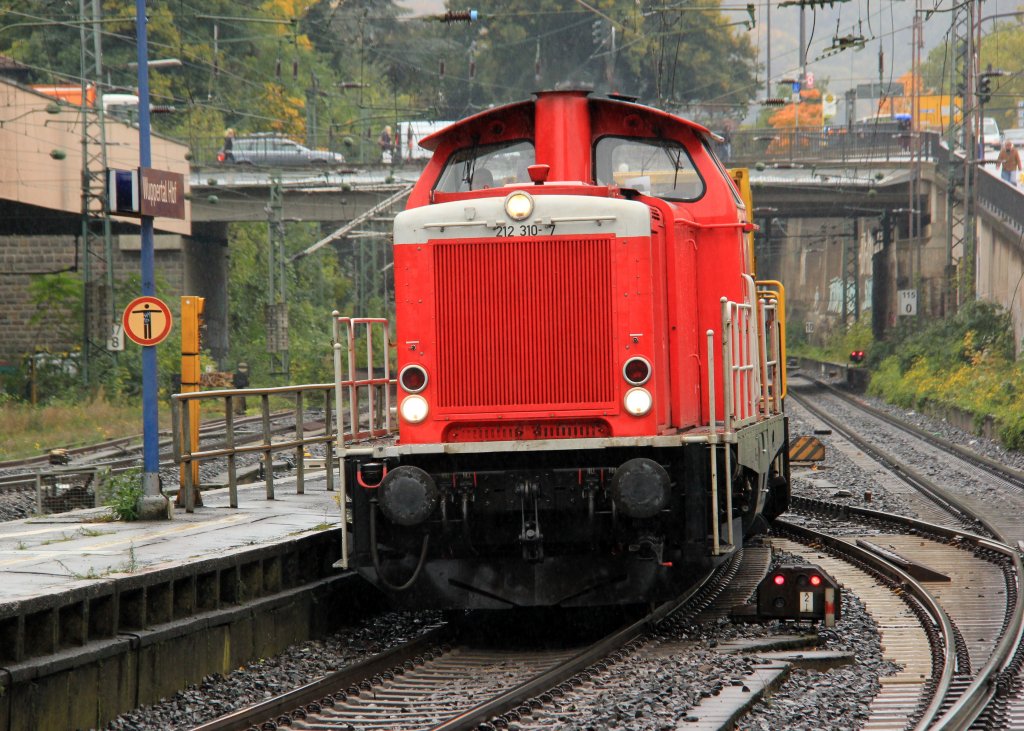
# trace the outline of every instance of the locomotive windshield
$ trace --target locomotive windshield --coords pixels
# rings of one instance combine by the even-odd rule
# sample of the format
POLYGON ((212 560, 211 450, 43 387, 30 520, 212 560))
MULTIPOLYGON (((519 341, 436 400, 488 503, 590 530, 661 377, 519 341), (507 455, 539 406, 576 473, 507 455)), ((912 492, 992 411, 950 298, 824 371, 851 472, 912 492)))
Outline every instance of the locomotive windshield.
POLYGON ((603 137, 595 145, 595 177, 597 183, 635 189, 646 194, 669 200, 693 201, 698 199, 705 193, 705 184, 684 146, 673 140, 642 138, 603 137))
POLYGON ((461 192, 518 183, 529 183, 528 167, 536 162, 534 145, 526 140, 488 145, 483 145, 460 149, 450 156, 435 186, 435 191, 446 192, 461 192))

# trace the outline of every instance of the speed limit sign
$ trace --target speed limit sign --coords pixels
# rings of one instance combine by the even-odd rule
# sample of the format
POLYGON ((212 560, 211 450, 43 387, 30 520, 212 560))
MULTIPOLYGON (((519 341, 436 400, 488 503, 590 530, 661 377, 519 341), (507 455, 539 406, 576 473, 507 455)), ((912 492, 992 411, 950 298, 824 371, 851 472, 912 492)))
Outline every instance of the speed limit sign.
POLYGON ((917 313, 917 290, 898 290, 898 314, 901 316, 915 316, 917 313))

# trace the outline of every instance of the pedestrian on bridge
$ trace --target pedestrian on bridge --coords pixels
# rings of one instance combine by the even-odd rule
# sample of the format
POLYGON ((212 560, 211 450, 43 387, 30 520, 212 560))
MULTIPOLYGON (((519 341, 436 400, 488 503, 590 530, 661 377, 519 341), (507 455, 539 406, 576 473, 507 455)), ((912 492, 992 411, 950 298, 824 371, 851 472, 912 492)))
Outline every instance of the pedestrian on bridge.
POLYGON ((1018 151, 1011 140, 1005 140, 996 161, 999 166, 1002 179, 1007 182, 1015 186, 1017 185, 1017 178, 1022 168, 1022 162, 1018 151))

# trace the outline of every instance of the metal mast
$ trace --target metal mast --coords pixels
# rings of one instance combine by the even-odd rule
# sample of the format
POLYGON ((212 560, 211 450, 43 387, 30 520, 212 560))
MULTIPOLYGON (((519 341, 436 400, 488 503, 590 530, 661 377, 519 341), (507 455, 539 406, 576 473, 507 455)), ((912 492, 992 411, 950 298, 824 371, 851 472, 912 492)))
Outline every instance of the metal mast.
POLYGON ((267 303, 265 312, 267 351, 270 355, 271 374, 288 376, 290 364, 289 359, 289 324, 286 297, 287 291, 286 268, 285 233, 283 218, 283 191, 280 172, 275 171, 271 173, 270 200, 266 208, 268 227, 268 276, 267 303))
POLYGON ((106 351, 105 341, 118 320, 115 310, 113 256, 110 218, 107 211, 105 178, 107 166, 104 113, 99 82, 102 76, 102 47, 100 27, 101 13, 100 0, 92 0, 92 48, 88 42, 86 0, 79 0, 80 8, 82 161, 81 180, 81 235, 83 259, 83 328, 81 366, 83 380, 87 385, 94 374, 99 358, 116 357, 115 353, 106 351), (90 71, 95 77, 95 107, 90 107, 88 96, 90 71), (100 266, 104 272, 98 277, 96 271, 100 266))
POLYGON ((976 53, 974 33, 975 4, 974 0, 960 4, 954 4, 951 15, 950 39, 952 48, 952 62, 950 66, 950 94, 948 140, 949 151, 947 217, 947 234, 948 238, 946 262, 947 290, 944 314, 953 314, 961 302, 973 297, 974 287, 975 225, 973 192, 978 152, 977 141, 978 120, 974 92, 976 53), (953 251, 959 247, 961 255, 959 274, 953 264, 953 251), (964 153, 962 161, 956 154, 958 149, 964 153))

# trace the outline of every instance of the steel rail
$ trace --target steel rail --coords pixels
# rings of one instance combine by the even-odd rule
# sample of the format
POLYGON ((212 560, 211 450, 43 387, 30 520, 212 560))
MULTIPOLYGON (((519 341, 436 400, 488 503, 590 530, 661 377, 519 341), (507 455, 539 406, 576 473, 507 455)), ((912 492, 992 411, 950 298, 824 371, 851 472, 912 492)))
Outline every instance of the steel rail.
POLYGON ((836 420, 791 389, 790 396, 805 409, 827 424, 866 454, 882 464, 906 483, 923 494, 952 515, 969 524, 978 525, 1003 544, 1008 543, 998 529, 982 516, 978 515, 957 497, 920 473, 902 464, 899 460, 873 444, 863 439, 849 428, 842 425, 836 420))
MULTIPOLYGON (((135 454, 93 462, 82 462, 66 465, 49 465, 53 470, 38 470, 41 475, 47 478, 56 476, 81 474, 98 469, 109 468, 113 474, 119 474, 139 464, 140 454, 135 454)), ((18 473, 0 477, 0 495, 35 489, 36 470, 30 473, 18 473)), ((325 442, 334 438, 328 435, 317 436, 323 427, 313 428, 320 422, 306 422, 306 426, 311 429, 307 441, 314 442, 325 442)), ((237 438, 236 444, 248 445, 261 439, 261 434, 250 434, 237 438)), ((229 454, 231 450, 221 449, 194 453, 205 458, 210 458, 229 454)), ((200 436, 209 436, 225 424, 204 423, 200 436)), ((277 434, 294 430, 294 423, 284 423, 272 427, 270 433, 277 434)), ((234 450, 239 453, 252 453, 266 450, 262 445, 240 447, 234 450)), ((160 469, 175 467, 178 463, 173 458, 160 460, 160 469)), ((258 423, 262 417, 248 417, 244 423, 258 423)), ((295 446, 293 442, 275 443, 275 448, 290 446, 295 446)), ((160 441, 161 449, 170 446, 171 439, 160 441)), ((84 447, 77 453, 82 454, 88 453, 89 449, 84 447)), ((47 458, 39 458, 40 463, 47 458)))
POLYGON ((953 453, 972 464, 988 471, 1017 486, 1024 490, 1024 472, 999 462, 930 432, 916 425, 893 416, 871 405, 858 400, 829 384, 805 374, 801 374, 806 378, 823 387, 832 394, 852 407, 863 411, 895 427, 911 433, 924 441, 931 443, 953 453))
POLYGON ((237 729, 247 729, 259 723, 320 702, 326 697, 398 667, 407 662, 415 661, 452 638, 452 630, 445 626, 430 631, 411 641, 303 686, 257 704, 239 710, 195 727, 192 731, 233 731, 237 729))
MULTIPOLYGON (((1002 635, 985 664, 975 675, 973 680, 956 701, 935 723, 935 729, 967 729, 980 715, 998 691, 997 678, 1010 667, 1015 652, 1024 640, 1024 567, 1019 551, 1011 547, 1003 534, 985 518, 977 514, 961 500, 922 475, 901 465, 898 461, 860 438, 797 395, 796 400, 805 408, 875 459, 881 461, 896 474, 941 506, 970 523, 982 526, 995 540, 987 546, 1006 555, 1013 562, 1017 593, 1017 600, 1011 614, 1007 619, 1002 635)), ((796 396, 792 389, 789 395, 796 396)), ((860 406, 855 402, 851 402, 853 406, 860 406)), ((893 426, 903 427, 897 423, 893 426)))
POLYGON ((861 547, 836 537, 777 518, 774 524, 784 531, 806 541, 817 542, 826 546, 834 553, 851 558, 868 566, 876 573, 888 579, 907 592, 918 602, 938 629, 942 644, 941 649, 933 647, 933 654, 942 660, 941 670, 932 690, 932 699, 914 727, 915 731, 924 731, 930 727, 938 716, 951 688, 957 662, 954 626, 945 611, 931 593, 909 574, 881 557, 861 547))
MULTIPOLYGON (((352 686, 367 687, 368 679, 379 677, 389 671, 400 673, 402 664, 425 654, 457 636, 457 628, 450 625, 432 631, 412 642, 279 696, 221 717, 196 727, 192 731, 232 731, 252 728, 268 720, 281 723, 291 714, 315 714, 321 707, 335 704, 334 694, 343 693, 352 686)), ((499 695, 433 727, 434 731, 475 728, 479 723, 520 705, 523 700, 534 697, 574 676, 607 655, 639 638, 650 628, 710 592, 717 582, 727 580, 740 559, 738 554, 729 561, 710 573, 679 597, 663 604, 641 619, 614 632, 587 649, 574 655, 563 663, 499 695)))
POLYGON ((718 570, 710 573, 679 597, 663 604, 646 616, 628 626, 618 630, 562 664, 459 715, 433 727, 430 731, 471 731, 490 719, 535 697, 568 680, 609 654, 638 639, 651 627, 656 625, 687 605, 701 592, 707 589, 731 568, 740 559, 736 555, 718 570))

